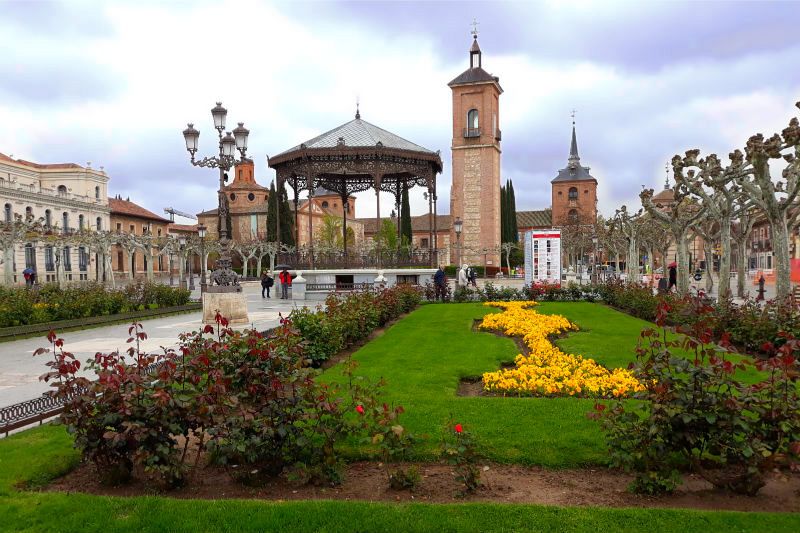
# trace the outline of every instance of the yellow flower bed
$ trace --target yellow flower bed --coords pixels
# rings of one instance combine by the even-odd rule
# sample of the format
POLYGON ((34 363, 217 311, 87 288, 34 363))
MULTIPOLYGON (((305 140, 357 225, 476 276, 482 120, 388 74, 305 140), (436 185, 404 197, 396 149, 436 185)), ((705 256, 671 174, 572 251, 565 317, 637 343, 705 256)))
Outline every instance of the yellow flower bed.
POLYGON ((529 308, 535 306, 536 302, 488 302, 483 305, 502 308, 504 312, 485 315, 480 329, 501 331, 507 335, 521 337, 530 350, 530 356, 518 355, 515 359, 516 367, 483 374, 484 391, 522 395, 549 396, 618 397, 625 396, 631 392, 644 389, 628 369, 609 370, 590 359, 583 358, 579 355, 566 354, 548 340, 548 336, 579 329, 561 315, 543 315, 529 308))

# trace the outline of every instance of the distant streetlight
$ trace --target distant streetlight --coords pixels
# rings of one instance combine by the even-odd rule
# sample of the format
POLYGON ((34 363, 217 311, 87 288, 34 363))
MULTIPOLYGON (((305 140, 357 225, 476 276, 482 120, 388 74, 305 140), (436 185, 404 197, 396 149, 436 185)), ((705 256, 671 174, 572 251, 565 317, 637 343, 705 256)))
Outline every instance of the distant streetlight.
POLYGON ((460 237, 463 227, 463 223, 460 217, 456 217, 453 225, 457 240, 457 252, 458 250, 457 256, 458 260, 457 261, 457 269, 461 264, 461 256, 460 237))
POLYGON ((207 229, 205 225, 199 224, 197 228, 199 239, 200 237, 200 243, 201 251, 200 249, 201 261, 201 294, 205 292, 206 284, 206 270, 205 251, 205 247, 204 243, 207 229))

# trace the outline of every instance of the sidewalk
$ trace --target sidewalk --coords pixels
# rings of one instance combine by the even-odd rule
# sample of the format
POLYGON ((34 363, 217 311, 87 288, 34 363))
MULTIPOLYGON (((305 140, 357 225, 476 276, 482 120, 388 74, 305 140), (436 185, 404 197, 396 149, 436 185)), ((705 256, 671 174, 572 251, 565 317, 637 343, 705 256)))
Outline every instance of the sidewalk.
MULTIPOLYGON (((0 343, 0 407, 37 397, 50 387, 37 379, 49 369, 45 366, 49 353, 33 357, 33 352, 40 347, 48 347, 47 339, 43 336, 15 341, 0 343)), ((123 351, 128 348, 127 340, 129 324, 118 324, 108 326, 64 333, 64 349, 73 353, 82 364, 98 352, 123 351)), ((176 347, 179 333, 200 329, 202 313, 198 311, 190 313, 142 321, 142 325, 148 337, 142 346, 145 351, 161 351, 161 347, 176 347)), ((296 306, 293 302, 276 298, 262 299, 260 286, 254 282, 244 284, 244 291, 247 297, 249 318, 252 326, 260 331, 279 325, 279 312, 285 316, 296 306)), ((93 373, 86 373, 87 377, 93 377, 93 373)), ((199 297, 199 293, 192 296, 199 297)))

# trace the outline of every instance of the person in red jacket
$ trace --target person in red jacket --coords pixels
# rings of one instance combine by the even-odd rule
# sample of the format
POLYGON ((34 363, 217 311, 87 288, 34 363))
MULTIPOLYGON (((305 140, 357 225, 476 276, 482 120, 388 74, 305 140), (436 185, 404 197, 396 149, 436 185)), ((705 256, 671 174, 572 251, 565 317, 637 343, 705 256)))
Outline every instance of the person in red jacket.
POLYGON ((285 267, 279 274, 279 280, 281 283, 281 299, 288 299, 288 290, 291 285, 292 279, 291 275, 285 267))

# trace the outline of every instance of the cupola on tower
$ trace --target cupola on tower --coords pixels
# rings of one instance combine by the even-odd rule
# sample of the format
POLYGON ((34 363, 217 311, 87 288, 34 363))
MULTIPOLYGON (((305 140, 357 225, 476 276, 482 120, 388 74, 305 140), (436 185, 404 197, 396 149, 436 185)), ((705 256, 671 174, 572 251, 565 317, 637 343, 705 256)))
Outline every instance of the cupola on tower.
MULTIPOLYGON (((498 77, 491 75, 482 68, 482 55, 477 39, 477 31, 473 30, 473 41, 469 53, 469 68, 448 84, 452 91, 453 132, 452 143, 452 183, 450 203, 450 211, 453 222, 458 216, 462 221, 463 227, 460 239, 461 251, 461 262, 476 265, 499 266, 499 254, 495 252, 483 253, 487 249, 496 250, 500 243, 500 150, 501 132, 499 125, 499 96, 503 93, 498 77)), ((451 242, 457 242, 454 231, 451 235, 451 242)))

